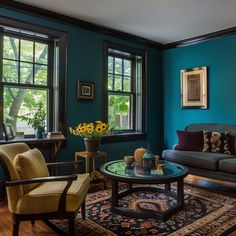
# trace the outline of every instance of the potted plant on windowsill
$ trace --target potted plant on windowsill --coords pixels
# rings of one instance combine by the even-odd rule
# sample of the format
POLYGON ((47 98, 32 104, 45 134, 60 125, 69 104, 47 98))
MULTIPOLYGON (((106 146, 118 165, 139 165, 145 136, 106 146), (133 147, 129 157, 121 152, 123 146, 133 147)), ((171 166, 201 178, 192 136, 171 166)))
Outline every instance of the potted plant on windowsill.
POLYGON ((96 153, 98 149, 100 142, 101 138, 109 134, 110 131, 109 126, 109 125, 100 121, 96 121, 95 123, 81 123, 74 128, 70 127, 69 128, 70 133, 74 135, 79 136, 83 138, 85 143, 86 151, 92 153, 96 153))
POLYGON ((45 137, 45 126, 46 114, 43 103, 41 102, 38 103, 38 108, 36 112, 28 113, 25 115, 21 115, 16 117, 20 119, 23 121, 27 121, 28 125, 32 127, 35 131, 35 136, 37 139, 41 139, 45 137))

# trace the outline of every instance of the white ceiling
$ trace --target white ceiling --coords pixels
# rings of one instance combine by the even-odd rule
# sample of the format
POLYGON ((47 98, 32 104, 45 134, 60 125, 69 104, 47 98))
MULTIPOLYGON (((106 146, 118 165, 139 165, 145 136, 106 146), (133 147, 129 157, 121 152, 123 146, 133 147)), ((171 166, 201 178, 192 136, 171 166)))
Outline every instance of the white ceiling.
POLYGON ((236 26, 236 0, 46 0, 17 0, 20 2, 35 6, 62 14, 104 26, 125 32, 164 44, 178 41, 194 37, 236 26))

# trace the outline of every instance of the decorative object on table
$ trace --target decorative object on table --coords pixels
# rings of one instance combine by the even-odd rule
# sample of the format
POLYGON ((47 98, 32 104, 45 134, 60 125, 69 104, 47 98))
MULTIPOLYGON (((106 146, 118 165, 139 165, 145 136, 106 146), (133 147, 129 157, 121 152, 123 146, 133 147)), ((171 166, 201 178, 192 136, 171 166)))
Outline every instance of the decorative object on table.
POLYGON ((53 138, 63 138, 64 136, 62 132, 60 131, 54 131, 52 132, 48 132, 47 137, 48 139, 53 138))
POLYGON ((164 165, 165 167, 164 163, 157 163, 156 165, 155 163, 155 168, 153 169, 151 169, 151 175, 162 176, 164 175, 164 165))
POLYGON ((137 148, 134 153, 134 157, 136 162, 142 163, 143 161, 143 156, 148 150, 146 148, 140 147, 141 148, 137 148))
POLYGON ((100 142, 101 138, 109 134, 110 131, 109 126, 108 124, 104 123, 101 121, 97 121, 94 123, 81 123, 74 128, 70 127, 69 128, 70 133, 74 135, 79 136, 83 138, 85 143, 86 151, 90 153, 96 153, 100 144, 100 142))
POLYGON ((131 166, 133 163, 135 159, 134 160, 134 156, 124 156, 124 161, 127 166, 131 166))
POLYGON ((151 169, 151 175, 159 176, 163 176, 164 175, 164 171, 160 169, 151 169))
POLYGON ((23 139, 24 137, 24 132, 15 132, 15 138, 18 139, 23 139))
POLYGON ((13 140, 15 137, 13 133, 13 132, 12 128, 10 124, 4 124, 3 122, 3 132, 5 136, 5 140, 8 141, 9 140, 13 140))
POLYGON ((148 150, 143 156, 143 167, 151 168, 152 167, 155 165, 155 158, 154 154, 150 151, 148 150))
POLYGON ((156 170, 163 170, 165 165, 163 164, 165 163, 161 163, 156 165, 156 170))
POLYGON ((78 79, 77 88, 77 99, 92 100, 93 100, 94 96, 94 90, 95 86, 93 82, 79 81, 78 79))
POLYGON ((182 108, 199 108, 204 109, 208 108, 208 104, 207 83, 207 68, 206 66, 204 67, 199 67, 183 70, 181 70, 181 104, 182 108))
POLYGON ((38 140, 39 139, 45 138, 45 128, 46 116, 46 112, 44 106, 42 102, 39 102, 38 104, 38 108, 36 112, 27 113, 26 115, 22 115, 16 116, 18 118, 22 120, 23 121, 27 121, 28 125, 30 125, 35 131, 35 136, 38 140))

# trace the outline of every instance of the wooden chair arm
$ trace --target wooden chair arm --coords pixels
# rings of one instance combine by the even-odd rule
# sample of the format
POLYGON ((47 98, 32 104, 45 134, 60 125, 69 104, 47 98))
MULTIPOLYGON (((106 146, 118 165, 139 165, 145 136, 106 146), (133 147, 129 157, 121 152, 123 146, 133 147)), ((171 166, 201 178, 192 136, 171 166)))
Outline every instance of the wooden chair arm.
POLYGON ((68 162, 53 162, 47 163, 45 164, 49 167, 54 166, 65 166, 72 165, 76 165, 84 163, 83 161, 70 161, 68 162))
POLYGON ((38 183, 47 182, 64 181, 71 181, 71 182, 77 179, 77 175, 69 175, 65 176, 56 176, 42 177, 29 179, 25 180, 11 181, 6 181, 5 184, 7 186, 14 186, 26 184, 38 183))

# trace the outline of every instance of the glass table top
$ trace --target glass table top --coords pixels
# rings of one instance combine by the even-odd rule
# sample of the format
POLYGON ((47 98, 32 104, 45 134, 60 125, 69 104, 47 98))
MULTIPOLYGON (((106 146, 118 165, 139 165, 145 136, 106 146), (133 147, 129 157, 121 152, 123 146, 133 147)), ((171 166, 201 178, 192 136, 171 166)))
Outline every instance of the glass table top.
POLYGON ((128 178, 137 178, 146 179, 165 178, 169 178, 181 176, 187 173, 188 169, 185 167, 181 165, 165 161, 159 161, 156 166, 150 167, 143 167, 143 164, 141 163, 134 162, 131 166, 127 166, 123 160, 119 160, 117 161, 113 161, 108 163, 104 165, 101 169, 105 174, 113 176, 128 178))

